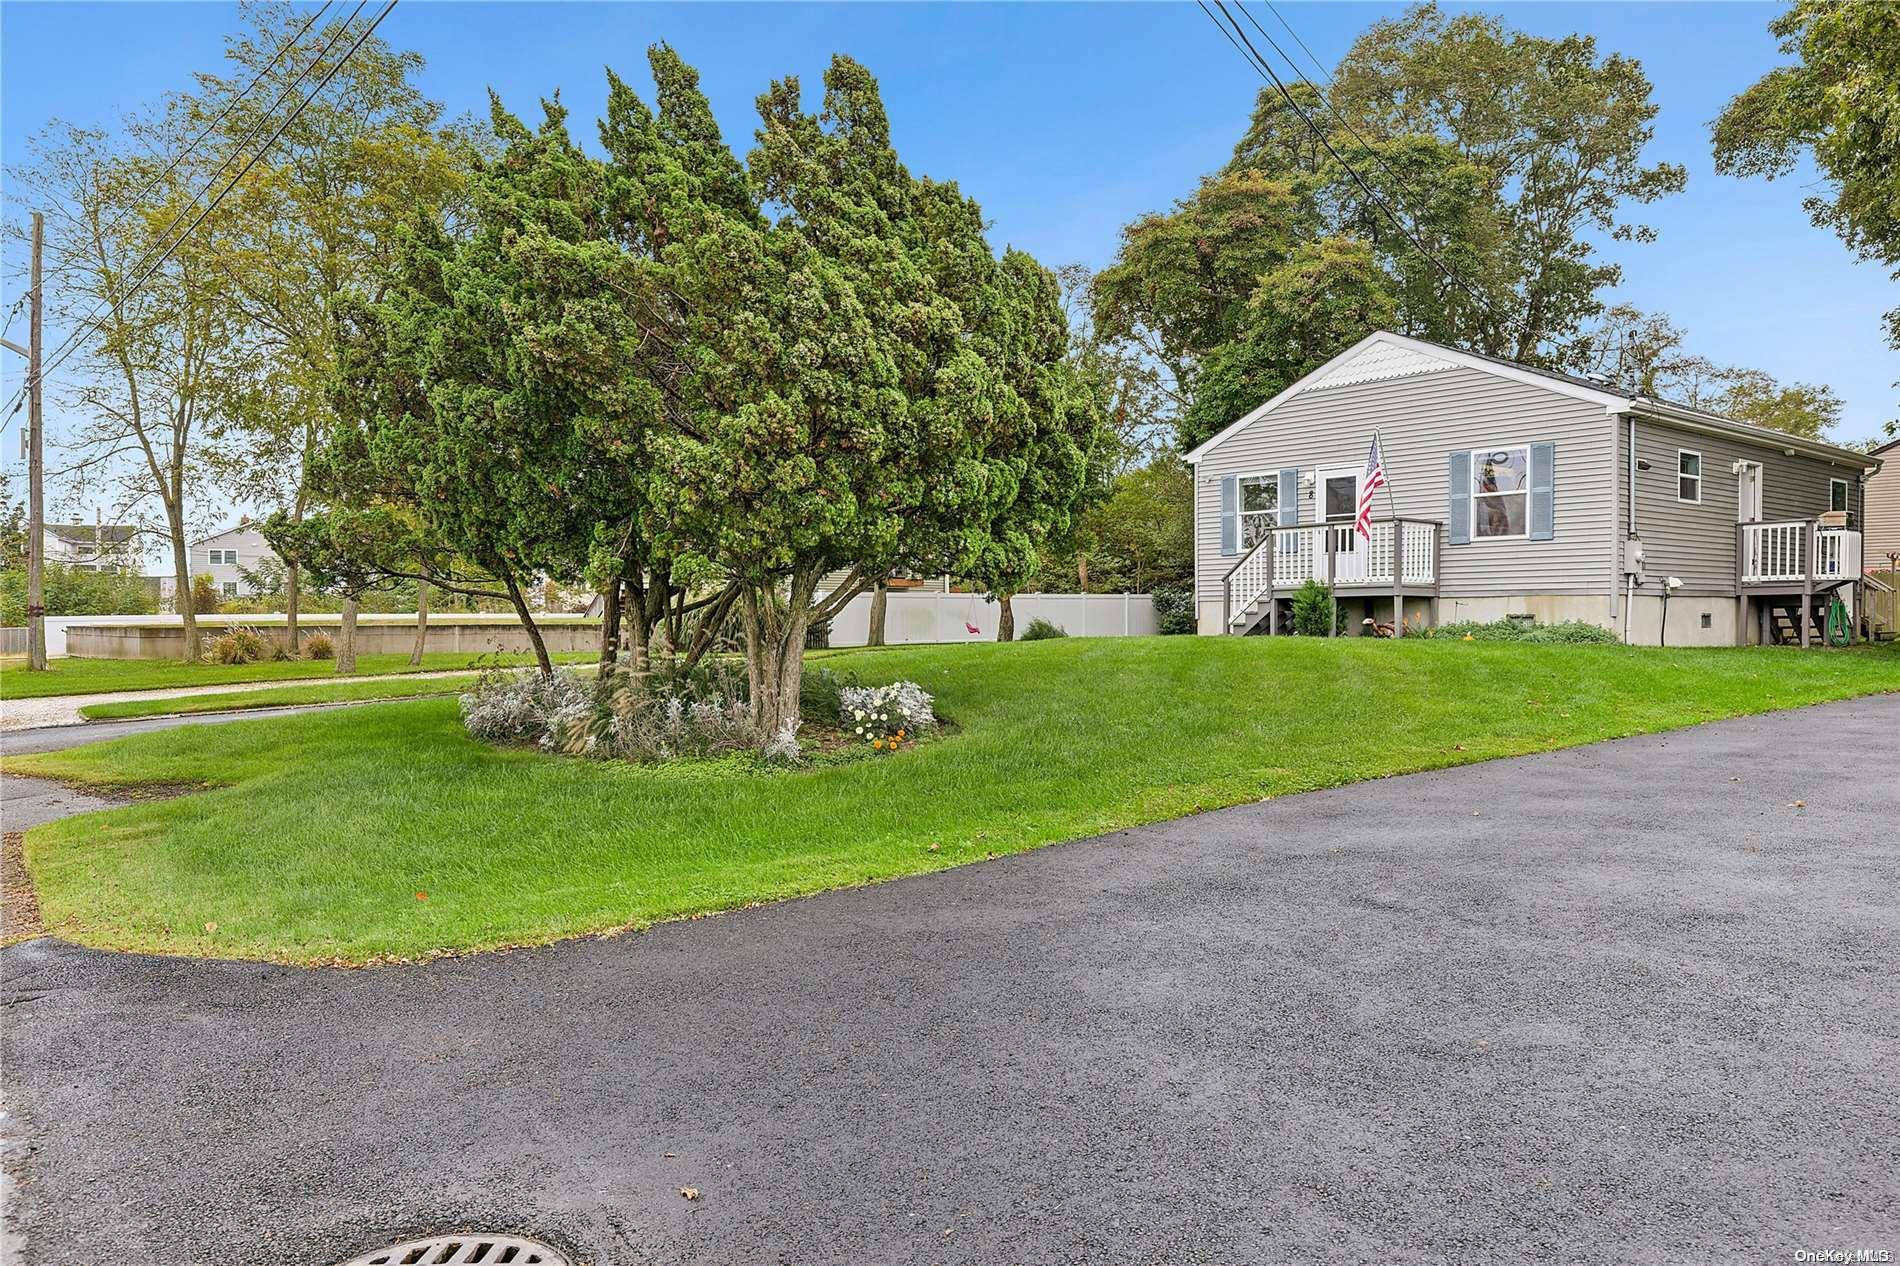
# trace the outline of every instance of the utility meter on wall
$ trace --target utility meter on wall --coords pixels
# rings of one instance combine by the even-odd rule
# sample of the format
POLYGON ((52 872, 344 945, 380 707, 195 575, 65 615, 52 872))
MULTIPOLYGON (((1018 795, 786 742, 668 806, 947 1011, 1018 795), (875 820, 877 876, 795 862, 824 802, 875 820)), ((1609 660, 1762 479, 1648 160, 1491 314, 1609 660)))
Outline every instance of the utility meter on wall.
POLYGON ((1625 562, 1624 575, 1635 577, 1635 583, 1639 586, 1643 585, 1646 579, 1645 566, 1645 552, 1639 537, 1632 536, 1627 539, 1625 554, 1625 562))

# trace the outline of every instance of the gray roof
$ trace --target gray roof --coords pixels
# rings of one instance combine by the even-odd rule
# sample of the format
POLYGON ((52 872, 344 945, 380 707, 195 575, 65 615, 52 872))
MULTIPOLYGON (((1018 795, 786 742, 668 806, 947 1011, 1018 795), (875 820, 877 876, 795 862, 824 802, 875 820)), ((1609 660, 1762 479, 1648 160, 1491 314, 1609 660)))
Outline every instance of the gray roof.
POLYGON ((1646 395, 1607 378, 1599 380, 1523 363, 1502 357, 1407 336, 1420 342, 1574 386, 1628 397, 1638 409, 1647 404, 1698 417, 1732 430, 1750 434, 1763 442, 1779 446, 1793 443, 1830 449, 1843 456, 1856 457, 1880 454, 1893 445, 1876 448, 1868 455, 1827 441, 1796 436, 1791 433, 1742 421, 1696 406, 1655 395, 1646 395))

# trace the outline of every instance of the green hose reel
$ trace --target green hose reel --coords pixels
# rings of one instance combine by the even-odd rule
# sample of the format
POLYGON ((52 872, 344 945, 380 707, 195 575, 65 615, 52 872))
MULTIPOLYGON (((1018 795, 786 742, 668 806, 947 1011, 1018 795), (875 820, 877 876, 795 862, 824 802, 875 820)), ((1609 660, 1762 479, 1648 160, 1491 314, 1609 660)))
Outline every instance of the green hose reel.
POLYGON ((1842 647, 1848 645, 1851 634, 1851 622, 1846 606, 1840 596, 1837 594, 1831 597, 1827 612, 1824 633, 1826 643, 1831 646, 1842 647))

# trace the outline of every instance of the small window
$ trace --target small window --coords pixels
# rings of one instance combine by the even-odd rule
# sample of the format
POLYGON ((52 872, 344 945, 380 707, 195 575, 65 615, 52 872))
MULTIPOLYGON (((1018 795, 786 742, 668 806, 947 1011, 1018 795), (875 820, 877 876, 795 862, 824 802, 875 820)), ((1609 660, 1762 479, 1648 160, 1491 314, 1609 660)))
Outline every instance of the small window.
POLYGON ((1830 511, 1843 512, 1848 511, 1848 482, 1843 479, 1835 478, 1830 480, 1830 511))
POLYGON ((222 583, 222 594, 226 597, 234 597, 238 596, 238 583, 234 581, 227 581, 222 583))
POLYGON ((1526 537, 1528 528, 1528 445, 1510 448, 1475 450, 1471 453, 1472 475, 1472 535, 1474 539, 1526 537))
POLYGON ((1278 474, 1252 476, 1243 476, 1238 479, 1239 505, 1240 547, 1244 551, 1251 550, 1269 535, 1278 518, 1278 474))
POLYGON ((1701 500, 1702 485, 1701 454, 1692 451, 1678 450, 1678 502, 1699 504, 1701 500))
POLYGON ((233 549, 213 549, 208 552, 210 565, 237 565, 237 551, 233 549))

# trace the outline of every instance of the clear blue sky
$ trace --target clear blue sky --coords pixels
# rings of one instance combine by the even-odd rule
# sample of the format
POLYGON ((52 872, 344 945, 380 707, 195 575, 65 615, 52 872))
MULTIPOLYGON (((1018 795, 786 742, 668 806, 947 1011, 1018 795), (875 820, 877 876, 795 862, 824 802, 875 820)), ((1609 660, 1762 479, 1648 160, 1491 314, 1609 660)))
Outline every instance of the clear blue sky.
MULTIPOLYGON (((434 3, 404 0, 380 29, 388 40, 428 58, 423 87, 455 112, 483 110, 490 86, 524 114, 558 87, 585 136, 604 101, 603 65, 644 84, 644 48, 664 38, 697 67, 730 143, 742 155, 752 142, 755 98, 772 77, 799 74, 812 101, 829 54, 845 50, 879 75, 900 152, 914 172, 958 180, 993 220, 992 242, 1024 247, 1048 264, 1109 262, 1123 223, 1189 192, 1198 177, 1220 165, 1243 126, 1260 81, 1192 4, 1073 4, 742 5, 434 3)), ((1881 339, 1880 313, 1900 301, 1895 285, 1878 267, 1855 263, 1833 234, 1811 227, 1800 207, 1803 180, 1739 181, 1714 174, 1706 126, 1727 99, 1781 59, 1766 24, 1779 9, 1762 4, 1550 4, 1483 5, 1523 29, 1555 35, 1579 30, 1644 63, 1661 107, 1649 156, 1686 165, 1688 191, 1640 213, 1661 235, 1653 246, 1610 245, 1627 270, 1620 298, 1667 313, 1689 332, 1690 348, 1721 362, 1759 366, 1783 379, 1831 383, 1848 404, 1838 439, 1864 439, 1895 415, 1900 359, 1881 339)), ((187 82, 192 70, 216 65, 237 12, 226 4, 8 3, 0 7, 0 155, 13 162, 25 138, 53 117, 98 123, 187 82)), ((1401 10, 1399 5, 1283 3, 1282 11, 1328 68, 1368 23, 1401 10)), ((9 394, 21 371, 9 353, 3 381, 9 394)), ((1269 13, 1256 2, 1255 14, 1278 34, 1269 13)), ((5 456, 18 454, 10 427, 5 456)))

